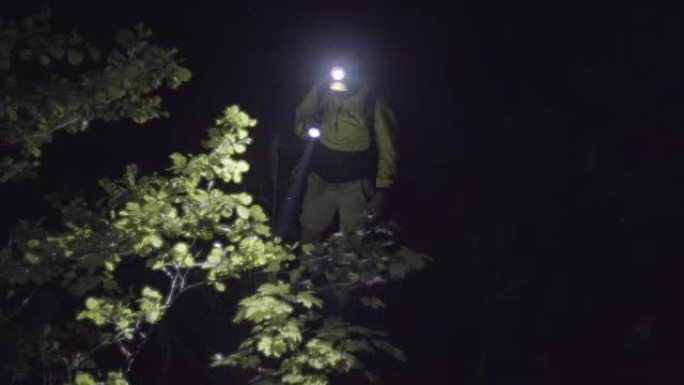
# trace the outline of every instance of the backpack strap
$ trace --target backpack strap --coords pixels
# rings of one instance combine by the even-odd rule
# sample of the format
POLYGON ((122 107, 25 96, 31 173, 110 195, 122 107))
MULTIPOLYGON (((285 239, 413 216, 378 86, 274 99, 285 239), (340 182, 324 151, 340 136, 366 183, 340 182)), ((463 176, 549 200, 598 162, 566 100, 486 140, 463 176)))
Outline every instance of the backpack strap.
MULTIPOLYGON (((366 123, 370 139, 369 151, 370 150, 377 155, 378 149, 376 141, 375 120, 375 112, 378 98, 376 89, 372 86, 369 86, 364 101, 364 111, 366 123)), ((372 177, 367 184, 362 183, 362 187, 367 200, 369 201, 375 195, 376 189, 376 178, 372 177)), ((373 167, 374 171, 373 175, 377 174, 377 163, 373 167)))
POLYGON ((364 114, 368 130, 371 143, 369 148, 375 148, 376 144, 375 139, 376 139, 375 126, 375 112, 377 101, 377 95, 374 87, 368 87, 365 97, 364 102, 364 114))
POLYGON ((321 120, 326 109, 330 106, 331 102, 331 95, 329 89, 325 85, 325 83, 322 83, 317 86, 318 87, 317 92, 317 105, 316 109, 315 118, 320 121, 321 120))

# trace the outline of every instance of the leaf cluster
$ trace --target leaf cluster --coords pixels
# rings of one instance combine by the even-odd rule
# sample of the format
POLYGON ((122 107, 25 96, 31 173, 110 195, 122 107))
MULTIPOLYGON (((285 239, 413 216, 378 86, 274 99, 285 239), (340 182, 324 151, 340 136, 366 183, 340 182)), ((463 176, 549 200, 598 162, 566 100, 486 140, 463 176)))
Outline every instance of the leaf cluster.
POLYGON ((175 89, 190 79, 190 71, 182 65, 175 49, 157 46, 150 42, 151 32, 143 25, 119 31, 111 48, 100 48, 86 40, 75 31, 64 33, 53 30, 49 22, 49 13, 23 19, 21 23, 10 21, 0 22, 0 111, 0 147, 4 153, 0 160, 0 183, 30 175, 40 163, 42 148, 53 140, 54 135, 60 132, 75 133, 85 131, 93 121, 112 121, 125 119, 140 123, 167 115, 162 109, 159 93, 163 88, 175 89))
MULTIPOLYGON (((394 228, 382 226, 352 234, 336 234, 322 245, 287 245, 271 235, 268 219, 262 208, 245 192, 232 192, 250 167, 241 157, 251 142, 249 132, 257 123, 236 106, 230 106, 216 120, 203 144, 206 151, 199 154, 172 153, 168 172, 143 175, 136 165, 129 165, 120 179, 99 181, 106 197, 94 205, 76 197, 66 202, 55 202, 61 217, 59 228, 49 227, 39 221, 22 223, 13 230, 10 243, 0 250, 0 286, 15 299, 15 309, 2 309, 2 324, 12 324, 32 295, 22 296, 37 290, 59 293, 74 305, 73 322, 48 333, 28 333, 17 340, 17 350, 26 350, 17 356, 15 379, 38 366, 69 383, 126 385, 125 374, 147 342, 150 335, 179 297, 190 290, 203 287, 221 293, 235 280, 254 273, 270 280, 240 302, 234 321, 251 324, 251 332, 234 353, 213 357, 212 366, 236 366, 280 383, 310 385, 327 384, 331 375, 356 370, 367 371, 362 355, 383 351, 403 361, 403 353, 391 343, 386 333, 355 324, 334 314, 336 310, 322 299, 328 293, 354 290, 400 279, 424 266, 425 257, 397 244, 394 228), (122 366, 106 373, 98 364, 96 352, 115 349, 123 354, 122 366), (126 280, 127 265, 145 268, 150 279, 126 280), (91 334, 74 345, 74 335, 91 334)), ((139 55, 152 54, 147 44, 137 51, 115 54, 108 71, 123 71, 139 55), (122 59, 122 68, 113 64, 122 59)), ((357 299, 363 305, 378 311, 385 307, 381 299, 371 296, 357 299)), ((137 44, 144 33, 124 33, 118 38, 124 44, 137 44)), ((122 95, 107 94, 104 100, 133 100, 128 90, 122 95)), ((159 85, 137 85, 142 96, 159 85)), ((172 54, 161 61, 170 66, 172 54)), ((40 112, 34 111, 27 115, 36 117, 40 112)))

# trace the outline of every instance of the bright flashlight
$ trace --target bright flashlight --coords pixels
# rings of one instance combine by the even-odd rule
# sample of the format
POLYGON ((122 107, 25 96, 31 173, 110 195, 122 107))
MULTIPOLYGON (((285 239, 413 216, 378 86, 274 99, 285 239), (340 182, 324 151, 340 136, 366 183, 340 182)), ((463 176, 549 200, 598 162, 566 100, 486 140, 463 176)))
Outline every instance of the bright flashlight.
POLYGON ((321 133, 321 131, 320 129, 315 127, 310 127, 307 132, 309 137, 314 139, 320 137, 321 133))
POLYGON ((331 76, 334 80, 339 81, 343 80, 346 76, 346 72, 343 68, 339 66, 336 66, 332 68, 331 72, 331 76))

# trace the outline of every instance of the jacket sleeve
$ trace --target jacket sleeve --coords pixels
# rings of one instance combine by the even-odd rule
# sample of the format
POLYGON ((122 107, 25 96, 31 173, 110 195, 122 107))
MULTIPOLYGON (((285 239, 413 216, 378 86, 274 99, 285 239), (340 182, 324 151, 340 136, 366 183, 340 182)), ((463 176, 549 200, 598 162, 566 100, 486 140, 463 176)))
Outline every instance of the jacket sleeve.
POLYGON ((398 159, 394 134, 396 127, 396 118, 393 112, 382 98, 378 98, 375 107, 375 139, 379 157, 377 171, 376 188, 382 189, 390 187, 393 183, 396 173, 396 167, 398 159))
POLYGON ((318 96, 317 87, 313 87, 303 99, 296 109, 295 116, 295 132, 299 137, 303 136, 305 131, 308 127, 307 126, 314 123, 316 119, 315 116, 317 112, 318 102, 318 96))

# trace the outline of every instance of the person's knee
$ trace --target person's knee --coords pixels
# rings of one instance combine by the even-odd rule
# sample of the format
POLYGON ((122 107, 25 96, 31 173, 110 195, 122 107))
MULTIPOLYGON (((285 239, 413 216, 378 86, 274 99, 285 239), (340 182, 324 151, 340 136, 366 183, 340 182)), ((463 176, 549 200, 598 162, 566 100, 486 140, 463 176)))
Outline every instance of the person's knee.
POLYGON ((358 212, 345 218, 345 220, 341 222, 340 230, 344 233, 352 233, 364 229, 365 225, 364 217, 362 212, 358 212))
POLYGON ((343 196, 339 196, 340 206, 339 212, 340 216, 340 227, 343 232, 348 233, 362 230, 366 224, 365 212, 367 207, 369 196, 367 184, 365 180, 358 180, 360 181, 349 182, 348 186, 343 196))

